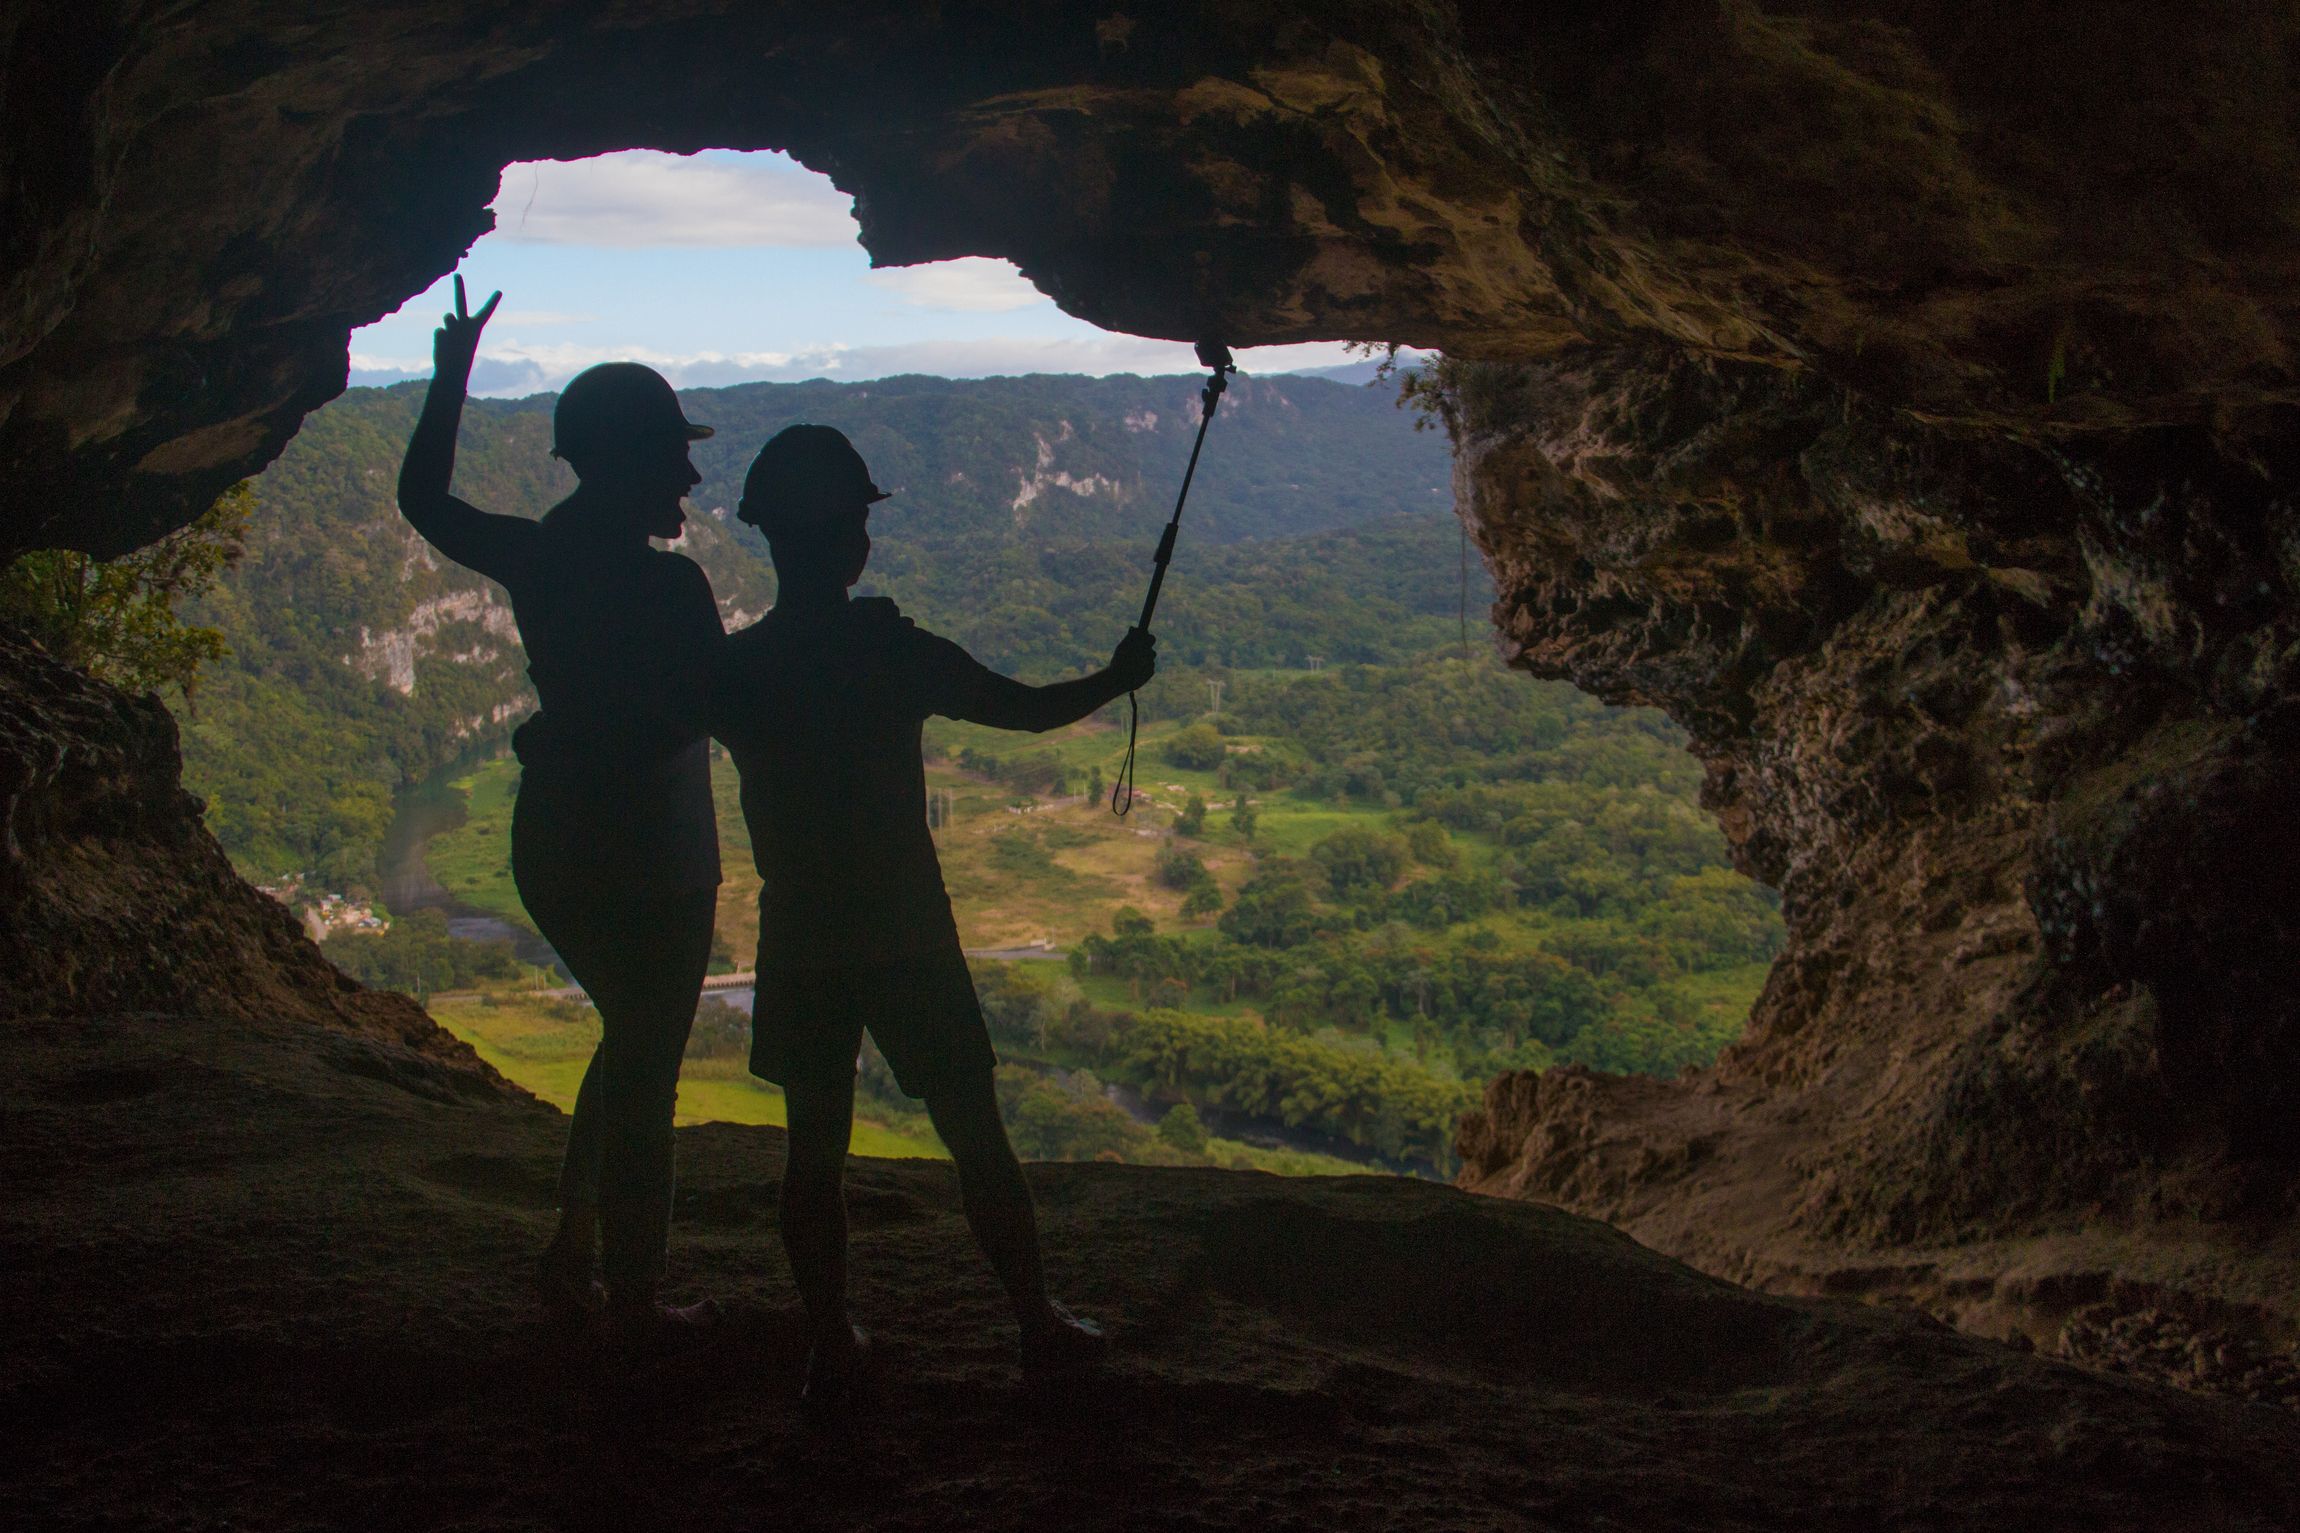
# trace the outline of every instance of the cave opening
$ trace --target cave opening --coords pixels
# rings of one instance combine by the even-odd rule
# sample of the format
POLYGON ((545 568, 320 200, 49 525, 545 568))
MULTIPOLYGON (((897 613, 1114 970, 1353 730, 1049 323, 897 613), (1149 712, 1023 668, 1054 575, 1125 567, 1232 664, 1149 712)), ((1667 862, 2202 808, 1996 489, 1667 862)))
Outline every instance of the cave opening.
MULTIPOLYGON (((1143 807, 1121 824, 1100 807, 1123 737, 1108 716, 1046 745, 932 726, 935 815, 968 947, 1011 1012, 1002 1043, 1067 1093, 1039 1092, 1031 1152, 1053 1159, 1133 1145, 1178 1105, 1216 1129, 1215 1152, 1241 1164, 1453 1171, 1453 1120, 1497 1074, 1568 1063, 1658 1077, 1706 1064, 1739 1032, 1781 938, 1773 901, 1731 868, 1679 732, 1654 710, 1619 710, 1503 671, 1489 640, 1490 576, 1456 524, 1448 437, 1408 408, 1378 351, 1304 343, 1242 350, 1239 379, 1196 485, 1147 714, 1143 807), (1047 1045, 1076 1004, 1250 1018, 1326 1051, 1371 1047, 1399 1079, 1309 1123, 1252 1101, 1234 1080, 1138 1080, 1111 1046, 1047 1045), (1257 925, 1254 908, 1306 898, 1300 914, 1257 925)), ((508 964, 555 964, 509 880, 510 729, 534 704, 502 592, 441 558, 395 516, 390 488, 453 283, 509 295, 482 340, 458 473, 486 509, 537 516, 575 482, 546 449, 554 393, 585 365, 636 358, 662 371, 718 435, 693 448, 702 483, 675 548, 703 566, 731 631, 773 604, 764 546, 730 514, 750 451, 791 419, 835 421, 855 438, 897 497, 879 510, 865 594, 886 594, 999 669, 1040 681, 1075 672, 1126 622, 1199 412, 1187 345, 1109 333, 1067 317, 1005 262, 979 258, 872 271, 844 196, 782 154, 636 152, 504 168, 487 234, 443 277, 349 339, 351 392, 316 413, 254 485, 249 554, 196 609, 232 651, 181 717, 188 784, 226 851, 356 978, 432 1002, 432 1014, 555 1100, 566 1063, 529 1036, 554 1026, 580 1047, 568 996, 523 1009, 485 991, 567 987, 508 964)), ((710 1019, 740 1049, 757 891, 728 782, 721 785, 723 888, 710 1019)), ((690 1116, 772 1116, 775 1102, 729 1068, 690 1116)), ((935 1142, 893 1091, 879 1105, 887 1145, 935 1142)))
MULTIPOLYGON (((1116 330, 1185 340, 1218 322, 1236 343, 1381 336, 1445 352, 1466 513, 1492 569, 1510 658, 1611 700, 1665 707, 1689 730, 1736 861, 1783 891, 1790 936, 1743 1045, 1683 1087, 1562 1069, 1503 1081, 1464 1130, 1465 1184, 1590 1211, 1711 1270, 1778 1287, 1900 1293, 1966 1326, 2079 1348, 2121 1345, 2103 1314, 2064 1334, 2066 1310, 2146 1293, 2289 1320, 2295 1049, 2292 815, 2293 464, 2290 81, 2249 61, 2288 57, 2290 22, 2239 6, 2189 20, 2131 10, 2076 49, 2035 20, 1862 7, 1844 17, 1636 7, 1600 25, 1497 8, 1365 7, 1282 17, 1242 7, 1140 19, 1056 6, 1025 47, 998 6, 850 16, 504 17, 465 23, 390 3, 327 17, 280 45, 195 49, 157 21, 33 29, 11 55, 0 152, 25 215, 0 229, 11 285, 0 365, 0 533, 7 547, 124 551, 190 519, 342 388, 344 338, 442 275, 484 227, 501 166, 629 146, 784 145, 855 192, 879 259, 1008 258, 1067 310, 1116 330)), ((246 908, 176 801, 172 732, 10 649, 8 1006, 73 1015, 263 1004, 425 1040, 408 1013, 344 994, 246 908), (227 936, 159 952, 148 931, 182 927, 227 936)))

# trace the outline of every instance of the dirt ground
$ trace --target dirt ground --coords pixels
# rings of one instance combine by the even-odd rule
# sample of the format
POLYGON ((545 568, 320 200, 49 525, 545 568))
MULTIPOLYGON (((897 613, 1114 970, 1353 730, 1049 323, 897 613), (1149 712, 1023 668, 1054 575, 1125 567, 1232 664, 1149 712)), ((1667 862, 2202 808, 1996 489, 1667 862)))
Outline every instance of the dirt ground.
POLYGON ((24 1529, 1254 1529, 2288 1529, 2300 1525, 2300 1419, 2045 1362, 1900 1311, 1760 1295, 1695 1273, 1590 1220, 1402 1179, 1307 1180, 1107 1165, 1035 1167, 1057 1292, 1113 1328, 1116 1362, 1092 1388, 1033 1395, 1019 1386, 999 1295, 967 1240, 947 1164, 858 1160, 852 1178, 858 1314, 884 1341, 883 1397, 847 1432, 809 1431, 794 1408, 803 1349, 771 1217, 782 1147, 774 1129, 683 1129, 676 1288, 725 1300, 731 1317, 715 1340, 681 1354, 624 1362, 548 1331, 529 1311, 522 1276, 545 1235, 562 1118, 475 1075, 388 1044, 315 1029, 143 1015, 0 1026, 1 1409, 10 1423, 0 1526, 24 1529))

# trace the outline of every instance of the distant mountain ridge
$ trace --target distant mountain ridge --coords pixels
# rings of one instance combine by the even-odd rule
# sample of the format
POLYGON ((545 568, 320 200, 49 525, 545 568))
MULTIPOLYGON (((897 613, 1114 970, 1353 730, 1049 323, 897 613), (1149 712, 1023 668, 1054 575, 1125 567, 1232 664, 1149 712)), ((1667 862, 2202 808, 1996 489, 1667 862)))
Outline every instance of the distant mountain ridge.
MULTIPOLYGON (((354 390, 314 415, 256 487, 259 508, 246 559, 195 616, 221 627, 234 648, 184 718, 187 771, 227 849, 258 872, 315 871, 339 886, 364 878, 388 820, 391 789, 501 736, 532 705, 515 628, 500 589, 436 556, 396 513, 396 473, 425 385, 354 390)), ((750 384, 681 392, 689 416, 717 428, 694 452, 703 479, 681 548, 708 572, 731 628, 771 606, 774 582, 761 537, 732 519, 743 473, 758 445, 786 424, 809 419, 847 430, 893 497, 874 512, 871 585, 1001 668, 1046 677, 1100 658, 1129 620, 1196 429, 1200 377, 1033 377, 975 380, 904 377, 861 383, 750 384)), ((1447 445, 1395 409, 1387 392, 1292 376, 1237 380, 1208 438, 1160 626, 1169 668, 1391 659, 1446 640, 1461 598, 1447 445)), ((552 396, 470 401, 459 446, 457 493, 490 511, 537 516, 574 486, 571 472, 549 455, 552 396)))

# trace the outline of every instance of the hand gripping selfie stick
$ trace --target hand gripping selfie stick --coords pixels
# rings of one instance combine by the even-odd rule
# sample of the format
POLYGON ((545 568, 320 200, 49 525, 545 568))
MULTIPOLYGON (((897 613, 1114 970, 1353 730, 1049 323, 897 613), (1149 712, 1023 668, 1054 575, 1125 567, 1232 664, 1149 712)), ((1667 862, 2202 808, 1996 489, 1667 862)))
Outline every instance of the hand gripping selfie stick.
MULTIPOLYGON (((1156 551, 1153 572, 1135 630, 1148 632, 1175 547, 1182 513, 1209 427, 1235 367, 1227 346, 1213 341, 1200 341, 1195 348, 1198 362, 1211 370, 1203 389, 1201 420, 1171 518, 1165 528, 1156 551)), ((1129 692, 1129 739, 1120 770, 1112 789, 1111 807, 1114 814, 1123 818, 1133 807, 1138 709, 1135 693, 1129 692)))

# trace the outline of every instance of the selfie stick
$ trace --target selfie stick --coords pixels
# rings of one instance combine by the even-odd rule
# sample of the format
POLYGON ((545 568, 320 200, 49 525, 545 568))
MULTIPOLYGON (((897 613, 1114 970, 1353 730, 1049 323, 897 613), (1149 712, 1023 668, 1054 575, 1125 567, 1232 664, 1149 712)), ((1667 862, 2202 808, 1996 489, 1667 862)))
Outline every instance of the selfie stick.
MULTIPOLYGON (((1218 342, 1200 341, 1195 348, 1198 361, 1212 371, 1201 393, 1202 409, 1201 420, 1172 516, 1165 528, 1155 554, 1154 569, 1135 630, 1148 632, 1175 547, 1182 513, 1209 427, 1235 367, 1228 348, 1218 342)), ((1129 692, 1129 739, 1117 780, 1113 784, 1111 802, 1112 813, 1123 818, 1133 807, 1138 707, 1134 693, 1129 692)))

